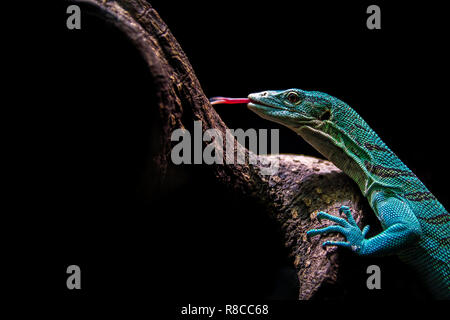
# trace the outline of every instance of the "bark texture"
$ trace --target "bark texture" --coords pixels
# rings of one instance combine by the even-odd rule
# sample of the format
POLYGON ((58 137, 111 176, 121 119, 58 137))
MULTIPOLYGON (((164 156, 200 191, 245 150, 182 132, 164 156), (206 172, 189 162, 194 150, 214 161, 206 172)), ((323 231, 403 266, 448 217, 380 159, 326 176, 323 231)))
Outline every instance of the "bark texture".
MULTIPOLYGON (((339 271, 342 266, 339 249, 334 248, 323 249, 321 245, 324 239, 316 237, 308 241, 305 232, 310 229, 326 226, 327 222, 319 223, 315 217, 320 210, 336 214, 341 205, 350 206, 357 222, 361 227, 365 202, 355 184, 344 174, 330 162, 306 156, 282 155, 260 156, 253 154, 237 143, 235 153, 241 152, 252 159, 257 164, 212 165, 208 167, 217 178, 218 183, 223 183, 235 192, 244 193, 256 198, 267 208, 267 212, 277 221, 284 235, 285 242, 297 272, 300 286, 299 299, 312 299, 323 294, 323 287, 339 286, 339 271), (279 168, 276 174, 270 176, 262 174, 262 170, 268 161, 278 161, 279 168)), ((152 86, 156 95, 159 118, 153 125, 159 133, 158 149, 151 165, 157 169, 161 184, 170 164, 171 134, 177 128, 192 128, 193 121, 201 120, 204 131, 208 129, 219 129, 225 137, 226 126, 209 102, 185 54, 167 26, 148 2, 143 0, 78 0, 100 9, 101 16, 112 23, 129 37, 146 61, 153 80, 152 86)), ((331 240, 343 240, 343 236, 336 235, 326 237, 331 240)), ((227 151, 224 145, 223 153, 227 151)))

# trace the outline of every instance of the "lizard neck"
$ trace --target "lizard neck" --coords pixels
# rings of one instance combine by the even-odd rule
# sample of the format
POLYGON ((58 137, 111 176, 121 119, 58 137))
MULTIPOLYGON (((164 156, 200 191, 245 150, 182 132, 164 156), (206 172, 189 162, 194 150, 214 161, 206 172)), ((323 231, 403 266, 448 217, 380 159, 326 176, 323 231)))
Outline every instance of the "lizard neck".
POLYGON ((356 182, 361 191, 367 196, 368 186, 373 182, 364 165, 364 160, 370 161, 370 155, 350 138, 331 124, 320 124, 314 127, 308 126, 299 127, 296 131, 300 136, 340 169, 356 182))

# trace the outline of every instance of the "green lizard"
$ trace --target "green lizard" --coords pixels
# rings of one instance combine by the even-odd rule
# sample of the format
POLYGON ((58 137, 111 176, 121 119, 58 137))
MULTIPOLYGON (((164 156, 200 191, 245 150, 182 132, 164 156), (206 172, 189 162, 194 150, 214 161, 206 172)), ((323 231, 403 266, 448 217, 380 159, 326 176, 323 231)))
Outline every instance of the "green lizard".
POLYGON ((395 253, 418 272, 433 295, 440 299, 450 299, 450 215, 410 169, 385 145, 379 137, 359 115, 344 102, 325 93, 295 89, 279 91, 267 91, 250 94, 248 98, 248 108, 263 118, 279 123, 293 130, 355 181, 383 226, 383 231, 376 236, 366 239, 368 225, 361 231, 357 225, 348 207, 341 207, 339 213, 345 213, 347 219, 321 212, 316 216, 320 219, 329 219, 337 224, 320 229, 314 229, 307 232, 308 237, 331 232, 337 232, 343 234, 347 240, 341 242, 325 241, 324 246, 340 246, 349 248, 361 256, 381 256, 395 253))

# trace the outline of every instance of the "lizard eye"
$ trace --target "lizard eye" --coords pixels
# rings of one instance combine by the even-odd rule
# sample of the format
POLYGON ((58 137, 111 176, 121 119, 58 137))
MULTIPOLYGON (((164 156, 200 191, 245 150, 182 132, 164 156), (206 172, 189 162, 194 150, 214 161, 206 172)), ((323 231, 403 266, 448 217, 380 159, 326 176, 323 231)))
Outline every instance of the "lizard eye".
POLYGON ((287 96, 288 101, 291 103, 295 104, 299 102, 300 101, 300 97, 297 93, 293 92, 290 92, 287 96))

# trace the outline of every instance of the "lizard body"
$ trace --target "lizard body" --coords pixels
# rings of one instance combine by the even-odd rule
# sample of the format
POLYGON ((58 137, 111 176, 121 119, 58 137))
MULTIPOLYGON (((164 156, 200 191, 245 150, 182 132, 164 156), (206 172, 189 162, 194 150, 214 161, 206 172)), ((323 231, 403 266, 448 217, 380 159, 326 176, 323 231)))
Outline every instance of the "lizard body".
POLYGON ((318 218, 331 220, 337 224, 321 229, 314 229, 307 232, 308 237, 329 232, 338 232, 346 236, 346 242, 325 241, 324 246, 332 245, 347 247, 363 256, 379 256, 395 254, 417 271, 434 296, 441 299, 450 299, 450 215, 419 179, 388 147, 360 116, 344 102, 325 93, 295 89, 279 91, 266 91, 249 95, 248 107, 263 118, 282 124, 293 130, 355 181, 381 223, 383 231, 374 237, 366 239, 368 225, 361 231, 354 220, 348 207, 341 207, 340 213, 344 212, 348 220, 322 212, 318 213, 318 218))

